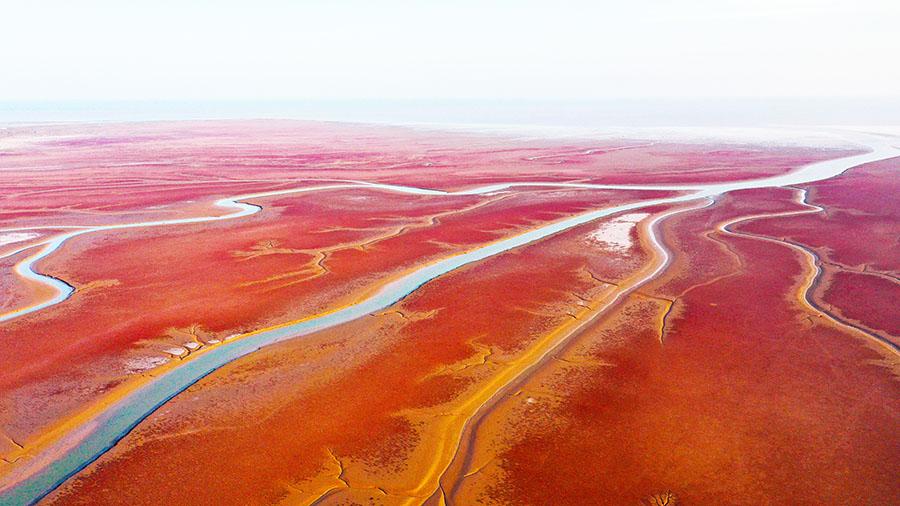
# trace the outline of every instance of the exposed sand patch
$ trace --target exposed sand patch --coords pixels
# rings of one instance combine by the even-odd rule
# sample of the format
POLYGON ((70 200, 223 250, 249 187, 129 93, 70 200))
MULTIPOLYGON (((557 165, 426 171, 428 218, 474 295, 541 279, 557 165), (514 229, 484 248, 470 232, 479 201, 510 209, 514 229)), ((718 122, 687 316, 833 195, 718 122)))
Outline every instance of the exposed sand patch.
POLYGON ((633 246, 631 232, 637 223, 649 216, 647 213, 629 213, 614 218, 608 221, 602 223, 592 232, 588 236, 589 240, 593 241, 600 244, 605 248, 616 253, 627 253, 629 249, 633 246))
POLYGON ((163 352, 171 355, 174 357, 181 357, 185 356, 188 352, 188 350, 184 348, 180 347, 169 347, 171 348, 164 349, 163 352))
POLYGON ((31 232, 10 232, 6 233, 0 233, 0 246, 25 241, 36 238, 40 236, 40 234, 31 232))
POLYGON ((152 356, 148 357, 139 357, 126 360, 125 364, 125 368, 128 374, 134 374, 146 371, 152 369, 169 361, 168 357, 160 356, 152 356))

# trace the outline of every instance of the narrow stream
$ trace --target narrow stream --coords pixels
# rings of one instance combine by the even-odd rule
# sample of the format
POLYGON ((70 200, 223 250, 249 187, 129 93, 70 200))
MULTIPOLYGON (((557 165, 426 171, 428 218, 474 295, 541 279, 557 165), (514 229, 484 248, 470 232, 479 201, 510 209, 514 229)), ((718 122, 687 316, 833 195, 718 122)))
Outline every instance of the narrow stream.
MULTIPOLYGON (((260 210, 258 206, 240 202, 249 199, 330 188, 367 187, 426 195, 468 195, 489 193, 515 187, 530 186, 643 190, 678 190, 691 192, 677 196, 640 201, 587 212, 424 266, 384 286, 370 297, 350 306, 297 323, 237 338, 196 353, 179 365, 154 378, 107 407, 79 428, 65 435, 34 455, 27 456, 4 474, 0 488, 0 503, 12 505, 35 503, 107 451, 144 419, 169 400, 210 373, 230 362, 268 345, 345 323, 389 307, 429 281, 464 266, 505 252, 586 223, 617 213, 664 204, 682 203, 738 190, 802 184, 834 177, 855 166, 900 155, 899 150, 875 138, 870 138, 868 153, 815 163, 784 175, 756 180, 701 185, 600 185, 557 183, 504 183, 458 192, 451 192, 359 182, 325 187, 312 187, 245 195, 215 202, 217 206, 236 209, 235 213, 219 216, 95 227, 59 236, 17 267, 22 276, 56 287, 60 293, 53 300, 27 309, 32 312, 62 301, 71 294, 71 287, 60 280, 33 271, 34 263, 50 254, 70 238, 93 231, 206 222, 247 216, 260 210)), ((20 312, 1 319, 7 320, 25 313, 20 312)))

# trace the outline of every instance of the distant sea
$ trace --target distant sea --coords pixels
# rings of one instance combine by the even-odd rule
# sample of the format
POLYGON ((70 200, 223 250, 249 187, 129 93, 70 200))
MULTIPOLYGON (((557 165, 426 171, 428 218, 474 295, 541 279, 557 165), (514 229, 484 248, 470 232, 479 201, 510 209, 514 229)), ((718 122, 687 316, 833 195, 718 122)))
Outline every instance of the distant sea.
POLYGON ((47 122, 180 120, 206 119, 251 119, 268 118, 399 124, 472 125, 536 125, 570 127, 657 127, 680 126, 715 127, 846 125, 900 125, 900 97, 845 99, 804 98, 754 99, 633 99, 578 101, 556 100, 395 100, 189 101, 0 101, 0 124, 47 122))

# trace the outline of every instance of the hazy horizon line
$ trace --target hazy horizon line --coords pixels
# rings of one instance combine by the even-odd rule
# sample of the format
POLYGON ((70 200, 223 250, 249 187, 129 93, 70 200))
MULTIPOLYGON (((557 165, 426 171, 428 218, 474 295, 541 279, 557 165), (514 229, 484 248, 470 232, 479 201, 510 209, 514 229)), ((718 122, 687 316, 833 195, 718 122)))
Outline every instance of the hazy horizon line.
POLYGON ((289 119, 367 123, 410 124, 417 123, 446 124, 523 124, 588 127, 696 126, 847 125, 895 125, 900 123, 900 97, 867 98, 815 97, 736 97, 732 98, 558 99, 364 99, 254 99, 156 100, 0 100, 0 123, 35 123, 59 121, 129 121, 227 119, 289 119))

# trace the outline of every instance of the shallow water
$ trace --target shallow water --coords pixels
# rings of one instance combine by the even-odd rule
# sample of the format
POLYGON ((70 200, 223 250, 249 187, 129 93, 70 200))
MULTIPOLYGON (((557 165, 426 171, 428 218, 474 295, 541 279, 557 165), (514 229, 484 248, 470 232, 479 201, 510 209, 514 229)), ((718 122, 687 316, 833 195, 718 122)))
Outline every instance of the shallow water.
MULTIPOLYGON (((630 203, 584 213, 424 266, 384 286, 372 296, 357 303, 301 322, 249 335, 208 348, 143 385, 99 414, 74 434, 70 434, 5 476, 6 484, 0 492, 0 504, 29 504, 37 501, 103 454, 146 417, 170 399, 219 367, 268 345, 345 323, 389 307, 430 280, 469 264, 497 255, 571 228, 617 213, 659 205, 680 203, 718 195, 729 191, 800 184, 834 177, 854 166, 900 155, 900 150, 876 139, 869 138, 870 153, 811 164, 789 174, 757 180, 701 185, 615 185, 611 186, 550 183, 502 183, 454 193, 425 189, 355 182, 331 187, 368 186, 384 190, 429 195, 467 195, 488 193, 514 187, 541 186, 658 190, 694 190, 685 194, 630 203)), ((97 227, 93 230, 172 225, 236 218, 258 212, 260 208, 238 200, 322 189, 322 186, 247 195, 218 201, 217 206, 239 209, 236 213, 217 217, 208 217, 97 227)), ((89 232, 83 230, 58 237, 28 263, 22 275, 40 281, 55 280, 71 290, 65 283, 32 271, 34 262, 47 256, 69 238, 89 232)))

